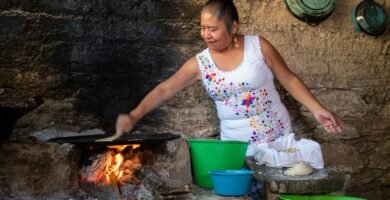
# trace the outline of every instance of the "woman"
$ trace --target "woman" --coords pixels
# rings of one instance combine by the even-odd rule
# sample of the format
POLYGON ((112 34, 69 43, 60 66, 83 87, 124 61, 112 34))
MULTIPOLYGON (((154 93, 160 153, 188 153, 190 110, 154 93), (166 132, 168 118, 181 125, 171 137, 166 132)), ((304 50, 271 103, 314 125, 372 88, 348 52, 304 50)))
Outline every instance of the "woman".
MULTIPOLYGON (((211 97, 215 101, 221 123, 221 139, 228 140, 250 141, 247 156, 254 156, 257 150, 264 154, 261 162, 273 166, 291 166, 290 161, 276 160, 268 160, 267 156, 277 153, 291 143, 296 143, 287 110, 280 100, 273 81, 275 77, 290 94, 310 111, 318 122, 324 127, 326 131, 332 133, 340 130, 343 125, 340 119, 321 105, 304 84, 286 65, 282 58, 275 48, 264 38, 257 36, 238 35, 239 22, 237 10, 232 1, 220 0, 210 0, 204 6, 201 13, 200 35, 205 42, 208 48, 185 62, 175 74, 152 90, 140 103, 137 107, 128 114, 119 114, 116 126, 117 132, 129 132, 143 116, 183 89, 201 80, 211 97), (270 146, 274 147, 271 152, 262 151, 263 147, 269 148, 270 146)), ((317 143, 305 141, 305 146, 313 145, 314 151, 320 151, 314 155, 321 157, 319 161, 307 160, 315 168, 323 168, 321 153, 317 143)), ((310 147, 307 151, 313 151, 310 147)))

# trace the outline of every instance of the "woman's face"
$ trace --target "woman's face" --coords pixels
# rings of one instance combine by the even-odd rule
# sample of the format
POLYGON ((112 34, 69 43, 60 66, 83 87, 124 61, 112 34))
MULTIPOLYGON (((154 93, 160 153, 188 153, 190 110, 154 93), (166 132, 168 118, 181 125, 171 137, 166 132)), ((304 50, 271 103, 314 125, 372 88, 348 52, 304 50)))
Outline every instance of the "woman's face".
POLYGON ((233 42, 232 37, 233 39, 233 34, 229 33, 223 20, 217 20, 219 19, 208 12, 202 12, 201 17, 200 33, 202 38, 210 49, 218 51, 222 51, 232 46, 233 42))

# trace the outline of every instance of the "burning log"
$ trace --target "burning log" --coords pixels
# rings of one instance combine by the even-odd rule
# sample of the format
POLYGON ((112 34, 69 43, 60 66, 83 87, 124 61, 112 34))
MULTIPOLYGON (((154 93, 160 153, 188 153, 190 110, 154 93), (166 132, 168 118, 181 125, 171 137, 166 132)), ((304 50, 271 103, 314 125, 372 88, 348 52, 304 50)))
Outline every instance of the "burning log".
POLYGON ((79 172, 80 178, 81 181, 90 182, 97 184, 98 183, 102 181, 100 180, 104 180, 106 163, 111 159, 111 153, 109 152, 104 152, 106 153, 96 155, 89 158, 91 162, 91 164, 87 166, 83 166, 80 170, 79 172))
POLYGON ((142 165, 139 160, 135 159, 133 160, 127 160, 123 163, 121 167, 123 171, 123 173, 122 177, 118 180, 122 183, 126 182, 127 183, 138 184, 142 183, 141 182, 138 177, 139 171, 142 167, 142 165))
POLYGON ((121 153, 130 145, 120 145, 122 146, 109 147, 113 149, 110 149, 102 154, 95 155, 90 157, 89 160, 91 164, 87 166, 83 166, 79 173, 81 181, 91 182, 96 183, 108 183, 112 184, 112 176, 115 176, 115 181, 121 184, 130 180, 134 183, 138 184, 141 182, 135 176, 142 167, 141 160, 138 154, 133 152, 135 147, 131 148, 126 154, 121 153))
POLYGON ((113 189, 118 196, 118 200, 119 199, 121 200, 122 198, 122 196, 120 190, 120 186, 118 181, 115 175, 114 174, 110 174, 109 176, 108 174, 109 179, 109 183, 110 182, 113 189))
POLYGON ((140 179, 136 177, 138 176, 142 167, 140 155, 140 152, 134 150, 140 146, 138 145, 120 145, 116 146, 108 146, 109 149, 104 153, 89 157, 91 164, 83 167, 79 172, 81 181, 90 182, 94 184, 102 184, 106 185, 110 184, 112 188, 117 195, 118 199, 122 199, 121 187, 126 183, 135 184, 137 185, 141 183, 140 179))

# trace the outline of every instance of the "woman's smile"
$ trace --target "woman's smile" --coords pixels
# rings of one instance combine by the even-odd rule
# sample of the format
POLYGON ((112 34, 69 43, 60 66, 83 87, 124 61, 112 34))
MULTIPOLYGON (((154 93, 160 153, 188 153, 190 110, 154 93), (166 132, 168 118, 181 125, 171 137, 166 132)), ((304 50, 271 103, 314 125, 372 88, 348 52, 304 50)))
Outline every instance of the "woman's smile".
POLYGON ((232 41, 232 36, 227 29, 223 21, 224 20, 219 20, 218 18, 207 12, 205 12, 201 14, 201 23, 200 34, 203 39, 208 46, 210 48, 214 50, 220 51, 227 48, 230 44, 232 41))

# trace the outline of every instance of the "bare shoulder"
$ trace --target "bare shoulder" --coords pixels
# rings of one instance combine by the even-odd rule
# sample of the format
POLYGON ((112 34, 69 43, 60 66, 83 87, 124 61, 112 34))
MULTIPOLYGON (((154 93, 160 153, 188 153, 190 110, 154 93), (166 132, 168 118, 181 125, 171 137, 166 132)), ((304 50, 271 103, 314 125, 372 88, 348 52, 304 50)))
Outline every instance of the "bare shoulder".
POLYGON ((197 61, 195 56, 192 57, 185 62, 182 66, 182 68, 185 68, 189 70, 196 70, 197 72, 197 61))
POLYGON ((195 66, 196 68, 197 64, 197 61, 195 56, 192 57, 185 62, 184 64, 187 65, 195 66))
POLYGON ((261 49, 263 54, 264 60, 270 68, 273 72, 274 71, 282 67, 287 67, 283 59, 279 53, 273 45, 266 39, 260 36, 259 37, 260 42, 261 46, 261 49))
POLYGON ((193 76, 200 77, 200 72, 198 67, 198 63, 196 57, 194 56, 189 59, 182 65, 181 70, 183 70, 193 75, 193 76))
POLYGON ((259 36, 259 39, 261 47, 263 52, 266 56, 275 52, 276 50, 272 44, 265 38, 261 36, 259 36))

